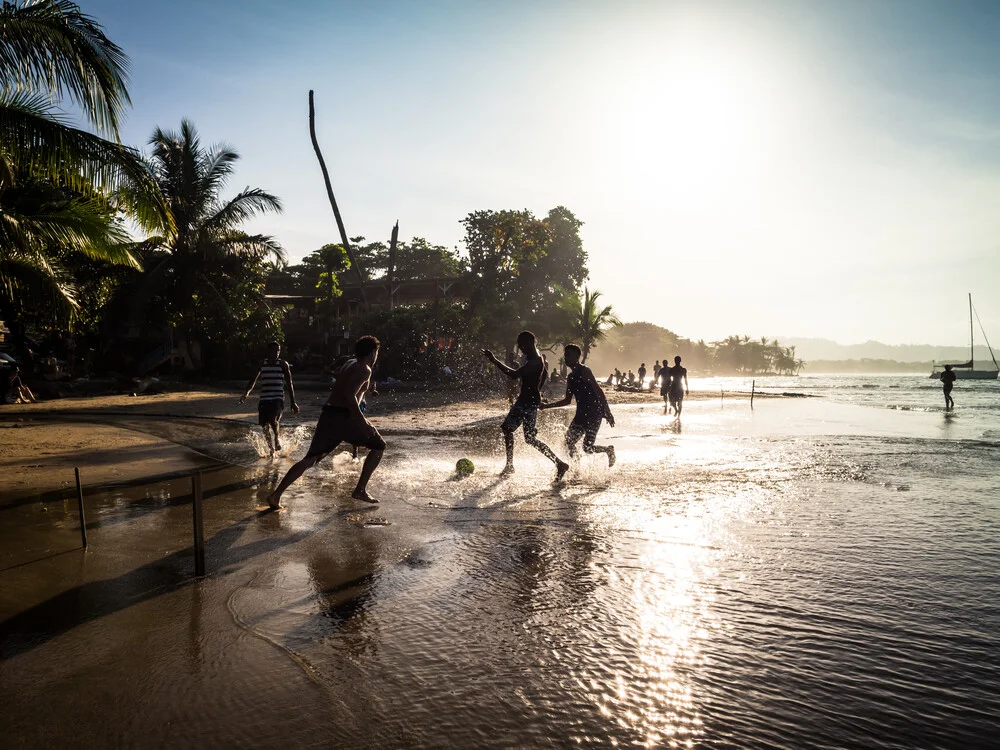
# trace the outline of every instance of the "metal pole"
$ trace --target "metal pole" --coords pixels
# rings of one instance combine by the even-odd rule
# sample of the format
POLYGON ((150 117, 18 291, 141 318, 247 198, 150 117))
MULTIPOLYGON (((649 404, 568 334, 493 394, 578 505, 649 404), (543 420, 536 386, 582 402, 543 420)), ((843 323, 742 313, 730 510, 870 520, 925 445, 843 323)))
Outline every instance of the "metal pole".
POLYGON ((80 521, 80 530, 83 549, 87 549, 88 545, 82 487, 79 468, 75 467, 75 474, 77 493, 79 517, 80 521))
POLYGON ((753 403, 755 392, 755 380, 753 380, 752 383, 752 389, 750 403, 751 409, 753 409, 753 403))
POLYGON ((204 545, 204 534, 202 510, 202 493, 201 472, 192 475, 193 513, 194 548, 195 558, 195 576, 203 576, 205 572, 204 545))

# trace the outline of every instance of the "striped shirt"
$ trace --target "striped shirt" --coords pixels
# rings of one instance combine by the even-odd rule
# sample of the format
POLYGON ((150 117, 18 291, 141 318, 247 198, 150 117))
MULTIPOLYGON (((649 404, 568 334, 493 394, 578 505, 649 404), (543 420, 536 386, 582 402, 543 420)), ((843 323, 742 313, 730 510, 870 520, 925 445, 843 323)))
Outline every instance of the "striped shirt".
POLYGON ((273 361, 265 360, 261 366, 258 381, 260 388, 260 400, 281 400, 284 396, 284 361, 279 358, 273 361))

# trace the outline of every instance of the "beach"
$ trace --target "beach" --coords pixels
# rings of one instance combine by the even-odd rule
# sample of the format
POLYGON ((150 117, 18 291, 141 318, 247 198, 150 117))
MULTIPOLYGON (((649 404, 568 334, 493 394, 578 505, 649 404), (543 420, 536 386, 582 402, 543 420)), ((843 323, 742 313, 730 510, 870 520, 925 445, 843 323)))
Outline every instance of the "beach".
MULTIPOLYGON (((275 480, 306 449, 323 393, 301 391, 302 415, 289 417, 285 452, 272 460, 263 453, 251 405, 239 406, 231 393, 203 392, 71 401, 0 412, 4 481, 0 533, 0 686, 8 701, 1 728, 15 747, 175 746, 504 747, 640 745, 659 747, 989 747, 1000 707, 1000 565, 995 542, 1000 525, 997 421, 990 390, 959 392, 954 416, 937 409, 937 391, 914 378, 876 380, 870 389, 843 379, 771 383, 764 391, 807 393, 815 398, 721 398, 722 390, 744 391, 743 383, 699 382, 679 424, 666 416, 656 395, 613 395, 616 427, 603 426, 599 441, 615 444, 619 463, 609 471, 603 456, 585 456, 563 484, 552 486, 552 466, 517 439, 517 474, 501 482, 502 446, 497 430, 506 401, 385 393, 369 411, 390 446, 370 488, 383 502, 374 508, 348 498, 359 468, 344 452, 325 460, 288 490, 286 512, 261 515, 254 510, 275 480), (193 577, 190 472, 203 470, 207 576, 193 577), (84 475, 90 547, 80 551, 72 466, 84 475), (461 456, 475 461, 477 473, 459 480, 453 466, 461 456)), ((559 453, 572 409, 542 415, 540 436, 559 453)))

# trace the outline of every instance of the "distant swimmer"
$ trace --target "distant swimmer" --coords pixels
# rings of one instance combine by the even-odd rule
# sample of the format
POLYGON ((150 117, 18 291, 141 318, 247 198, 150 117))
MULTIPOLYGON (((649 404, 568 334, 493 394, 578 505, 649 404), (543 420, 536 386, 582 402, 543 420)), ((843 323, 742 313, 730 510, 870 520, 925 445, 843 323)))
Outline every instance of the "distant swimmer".
POLYGON ((526 444, 535 448, 557 466, 556 481, 561 480, 568 468, 568 464, 560 460, 548 446, 537 439, 537 411, 541 402, 540 393, 546 382, 546 366, 536 347, 534 334, 529 331, 522 331, 517 338, 517 345, 526 358, 520 367, 515 368, 505 365, 488 349, 483 349, 483 355, 512 380, 520 380, 520 391, 501 427, 504 436, 506 455, 506 464, 500 475, 505 476, 514 473, 513 457, 514 443, 514 434, 522 424, 526 444))
POLYGON ((588 453, 600 452, 607 454, 609 467, 614 465, 616 458, 614 446, 600 446, 595 444, 602 420, 606 419, 612 428, 616 424, 603 391, 597 382, 590 368, 580 362, 582 351, 579 346, 572 344, 564 348, 564 361, 571 371, 566 381, 566 392, 563 400, 540 405, 541 409, 555 408, 569 405, 575 396, 577 403, 577 410, 566 436, 566 446, 570 455, 576 457, 576 444, 583 436, 583 452, 588 453))
POLYGON ((687 370, 681 364, 681 356, 674 356, 674 366, 667 369, 670 381, 669 386, 668 397, 670 405, 678 419, 681 415, 683 400, 688 391, 687 370))
POLYGON ((284 491, 308 469, 334 450, 342 442, 368 448, 369 452, 363 464, 359 479, 351 498, 371 503, 379 502, 367 493, 367 485, 385 450, 386 444, 377 430, 368 421, 359 406, 370 386, 372 371, 378 356, 380 343, 374 336, 363 336, 356 342, 355 355, 339 370, 330 396, 323 409, 306 456, 291 467, 276 489, 268 498, 268 505, 275 510, 280 508, 280 499, 284 491))
POLYGON ((260 384, 260 394, 258 406, 258 419, 269 448, 272 452, 281 450, 279 435, 279 424, 284 408, 284 390, 287 388, 293 413, 298 414, 299 408, 296 403, 290 369, 286 361, 280 359, 280 344, 275 341, 268 344, 268 355, 248 385, 245 393, 240 399, 241 404, 246 401, 258 380, 260 384))
POLYGON ((954 408, 954 401, 950 395, 953 389, 954 382, 956 381, 957 377, 953 371, 951 365, 945 365, 944 372, 941 373, 940 379, 943 385, 943 390, 945 401, 945 409, 950 410, 954 408))

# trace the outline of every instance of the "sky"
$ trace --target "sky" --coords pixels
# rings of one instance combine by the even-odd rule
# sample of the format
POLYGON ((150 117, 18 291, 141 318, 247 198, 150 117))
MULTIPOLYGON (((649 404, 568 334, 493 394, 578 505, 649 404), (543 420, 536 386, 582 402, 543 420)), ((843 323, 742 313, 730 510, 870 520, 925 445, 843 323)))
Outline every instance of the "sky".
POLYGON ((1000 10, 998 2, 898 0, 817 2, 510 0, 417 1, 79 0, 131 58, 131 109, 122 140, 143 148, 155 127, 177 130, 183 117, 192 120, 205 143, 226 142, 243 156, 230 188, 260 187, 282 198, 284 213, 259 219, 248 228, 276 236, 292 261, 339 237, 308 135, 308 90, 315 89, 318 133, 348 234, 386 242, 397 218, 401 235, 461 249, 463 216, 478 209, 529 209, 539 216, 562 204, 577 214, 589 259, 590 281, 625 321, 646 320, 693 339, 717 340, 731 334, 822 337, 847 344, 868 341, 963 345, 968 333, 967 293, 971 292, 986 331, 1000 341, 1000 10))

